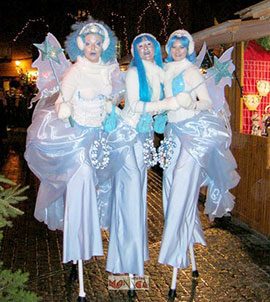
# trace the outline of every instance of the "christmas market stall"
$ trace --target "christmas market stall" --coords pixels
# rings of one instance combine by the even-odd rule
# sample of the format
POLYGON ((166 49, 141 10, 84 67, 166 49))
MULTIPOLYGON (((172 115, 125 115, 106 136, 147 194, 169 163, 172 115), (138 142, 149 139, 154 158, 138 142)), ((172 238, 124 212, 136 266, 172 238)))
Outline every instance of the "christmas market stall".
POLYGON ((237 161, 238 169, 241 179, 239 185, 231 191, 235 198, 235 206, 232 214, 253 229, 265 235, 270 237, 270 1, 264 1, 240 11, 234 14, 240 15, 240 19, 231 20, 192 34, 198 51, 205 41, 208 49, 208 59, 213 55, 219 56, 229 47, 234 46, 233 61, 236 66, 232 87, 226 87, 226 96, 231 112, 231 125, 233 133, 233 138, 231 149, 237 161))

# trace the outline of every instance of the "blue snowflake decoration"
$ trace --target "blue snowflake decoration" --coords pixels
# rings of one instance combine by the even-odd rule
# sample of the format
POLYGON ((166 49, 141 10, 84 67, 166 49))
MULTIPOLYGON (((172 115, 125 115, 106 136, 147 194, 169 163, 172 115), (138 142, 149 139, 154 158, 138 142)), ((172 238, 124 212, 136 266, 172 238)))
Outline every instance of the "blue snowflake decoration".
POLYGON ((37 47, 41 52, 42 56, 42 61, 49 59, 53 60, 59 64, 60 64, 60 60, 58 56, 59 54, 63 52, 63 50, 62 48, 58 48, 53 45, 48 41, 48 37, 46 37, 44 42, 40 44, 38 44, 34 43, 33 45, 37 47))
POLYGON ((229 60, 225 62, 220 62, 218 58, 215 55, 214 60, 214 66, 206 70, 208 76, 209 75, 210 77, 214 77, 216 86, 219 82, 220 82, 222 78, 230 78, 232 79, 233 77, 231 73, 228 69, 230 65, 232 62, 233 61, 229 60))
POLYGON ((173 157, 174 151, 174 150, 177 146, 175 142, 173 140, 172 136, 168 136, 170 137, 165 137, 164 140, 161 140, 161 143, 158 149, 158 161, 160 165, 161 168, 165 170, 166 169, 171 165, 172 155, 173 157))
POLYGON ((150 135, 145 141, 143 144, 143 150, 144 162, 148 168, 155 166, 158 162, 158 155, 156 149, 154 145, 153 139, 150 135))
POLYGON ((101 139, 97 140, 95 140, 92 146, 92 150, 90 152, 89 151, 92 164, 96 169, 101 169, 101 170, 107 167, 109 163, 110 159, 110 152, 112 148, 107 143, 106 139, 103 136, 101 139), (102 158, 100 161, 98 158, 99 156, 97 155, 102 154, 102 158))

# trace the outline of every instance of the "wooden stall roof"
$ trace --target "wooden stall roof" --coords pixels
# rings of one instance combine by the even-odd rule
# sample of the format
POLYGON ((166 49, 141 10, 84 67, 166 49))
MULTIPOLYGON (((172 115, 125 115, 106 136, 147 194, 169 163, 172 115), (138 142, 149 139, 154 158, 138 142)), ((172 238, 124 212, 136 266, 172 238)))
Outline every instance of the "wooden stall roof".
POLYGON ((260 38, 265 36, 270 35, 270 0, 266 0, 256 4, 239 11, 234 14, 239 15, 241 19, 229 20, 220 24, 208 28, 198 32, 192 34, 196 44, 196 50, 200 49, 204 41, 207 43, 208 48, 216 46, 220 44, 226 44, 260 38), (248 18, 251 20, 244 20, 248 18))
POLYGON ((230 20, 195 33, 192 35, 196 45, 197 52, 201 47, 204 41, 206 42, 208 48, 216 46, 220 44, 228 44, 247 40, 256 39, 269 35, 270 35, 270 19, 264 19, 262 20, 258 19, 242 21, 242 19, 230 20))
POLYGON ((235 13, 235 15, 239 15, 241 19, 254 18, 252 19, 261 18, 261 19, 269 17, 270 13, 270 0, 266 0, 241 10, 235 13))

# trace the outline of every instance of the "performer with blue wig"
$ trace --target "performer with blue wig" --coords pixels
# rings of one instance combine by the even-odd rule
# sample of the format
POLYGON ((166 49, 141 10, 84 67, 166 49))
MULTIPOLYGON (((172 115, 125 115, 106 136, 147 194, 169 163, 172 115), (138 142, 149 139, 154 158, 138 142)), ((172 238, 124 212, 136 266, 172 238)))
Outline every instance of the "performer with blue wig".
MULTIPOLYGON (((40 94, 40 99, 35 109, 32 122, 27 132, 27 140, 25 157, 30 168, 40 180, 40 184, 34 214, 37 219, 46 223, 51 230, 59 229, 63 231, 63 263, 79 260, 79 269, 82 260, 87 260, 94 256, 103 256, 103 251, 100 220, 99 221, 100 207, 98 202, 97 189, 117 168, 112 163, 117 162, 121 167, 121 159, 127 151, 136 134, 134 130, 119 118, 115 126, 108 130, 106 122, 108 117, 114 110, 114 105, 120 101, 124 87, 116 57, 116 44, 117 40, 110 28, 102 22, 90 19, 83 23, 77 23, 72 26, 73 31, 67 38, 65 46, 71 60, 76 62, 69 67, 63 67, 65 72, 61 71, 62 79, 61 88, 57 89, 56 81, 47 81, 48 73, 40 71, 40 83, 46 82, 40 94), (102 180, 98 177, 97 171, 105 171, 100 173, 102 180), (110 132, 105 133, 104 128, 110 132), (107 164, 111 163, 113 167, 107 164)), ((53 50, 52 57, 57 53, 55 46, 50 45, 50 41, 54 42, 50 35, 43 44, 36 44, 42 51, 42 62, 38 59, 37 65, 41 70, 47 63, 43 61, 48 49, 53 50)), ((80 281, 80 297, 83 302, 85 294, 80 281)), ((60 68, 64 63, 68 66, 64 59, 56 67, 60 68)))
MULTIPOLYGON (((137 130, 136 141, 126 158, 125 162, 121 169, 115 175, 113 179, 113 192, 112 213, 110 229, 110 234, 106 270, 115 274, 122 273, 136 274, 140 276, 144 276, 144 262, 149 259, 148 248, 147 225, 147 167, 156 164, 153 153, 149 158, 149 154, 153 149, 153 138, 152 115, 162 110, 163 88, 163 78, 162 59, 160 45, 156 38, 149 33, 139 34, 133 41, 131 50, 133 57, 132 61, 126 75, 126 88, 125 105, 121 113, 121 117, 131 126, 137 130)), ((131 289, 130 294, 134 293, 131 289)))
POLYGON ((233 209, 234 202, 229 190, 237 185, 239 181, 239 175, 235 170, 237 166, 234 158, 229 149, 231 138, 230 130, 219 115, 213 111, 212 100, 209 95, 205 79, 195 64, 196 58, 192 36, 186 30, 177 30, 170 35, 166 48, 168 55, 165 66, 164 84, 166 97, 170 100, 171 105, 167 108, 168 122, 165 132, 165 146, 163 146, 163 153, 160 157, 161 162, 165 167, 163 175, 163 205, 165 222, 160 252, 158 261, 163 264, 168 264, 174 267, 174 274, 169 295, 175 297, 176 276, 178 268, 184 269, 189 266, 188 250, 190 250, 192 264, 193 276, 198 276, 192 247, 196 243, 206 245, 197 207, 200 187, 204 185, 209 185, 208 196, 205 211, 213 221, 214 217, 221 217, 233 209), (174 152, 170 159, 170 163, 164 164, 169 150, 174 152))

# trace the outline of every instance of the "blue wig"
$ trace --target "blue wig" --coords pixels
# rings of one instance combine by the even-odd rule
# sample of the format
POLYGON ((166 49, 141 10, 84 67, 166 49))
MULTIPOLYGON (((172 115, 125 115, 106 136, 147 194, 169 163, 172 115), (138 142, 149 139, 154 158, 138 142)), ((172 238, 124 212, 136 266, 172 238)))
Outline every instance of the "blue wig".
POLYGON ((152 91, 152 87, 148 85, 145 69, 141 58, 138 51, 137 46, 141 41, 145 38, 151 42, 153 43, 154 47, 155 54, 154 56, 154 60, 157 65, 162 68, 163 67, 161 50, 160 45, 158 41, 152 37, 152 35, 145 33, 147 34, 140 35, 134 39, 132 44, 133 52, 133 58, 130 64, 130 67, 134 66, 137 68, 139 81, 139 92, 140 100, 145 102, 149 102, 151 101, 152 91))
MULTIPOLYGON (((79 49, 77 43, 77 37, 78 37, 81 30, 84 26, 90 23, 98 23, 105 27, 108 33, 110 41, 108 48, 106 50, 102 50, 101 55, 101 60, 105 63, 106 63, 115 59, 116 57, 117 51, 116 47, 117 43, 117 39, 113 31, 106 25, 101 21, 97 21, 93 19, 90 17, 87 21, 82 23, 78 22, 77 22, 71 26, 72 30, 73 30, 67 37, 65 43, 66 50, 68 54, 71 61, 74 62, 77 58, 79 56, 84 56, 84 50, 79 49)), ((80 36, 84 43, 85 39, 86 34, 81 34, 80 36)), ((102 41, 104 41, 104 36, 98 33, 94 33, 100 35, 102 39, 102 41)))
POLYGON ((181 42, 182 46, 186 48, 187 49, 187 53, 186 58, 187 59, 192 63, 194 63, 196 60, 196 55, 195 51, 191 54, 189 56, 188 52, 189 44, 189 40, 187 37, 183 36, 179 37, 176 35, 169 40, 167 44, 168 56, 165 61, 166 62, 170 62, 174 61, 171 55, 171 48, 175 41, 179 40, 181 42))

